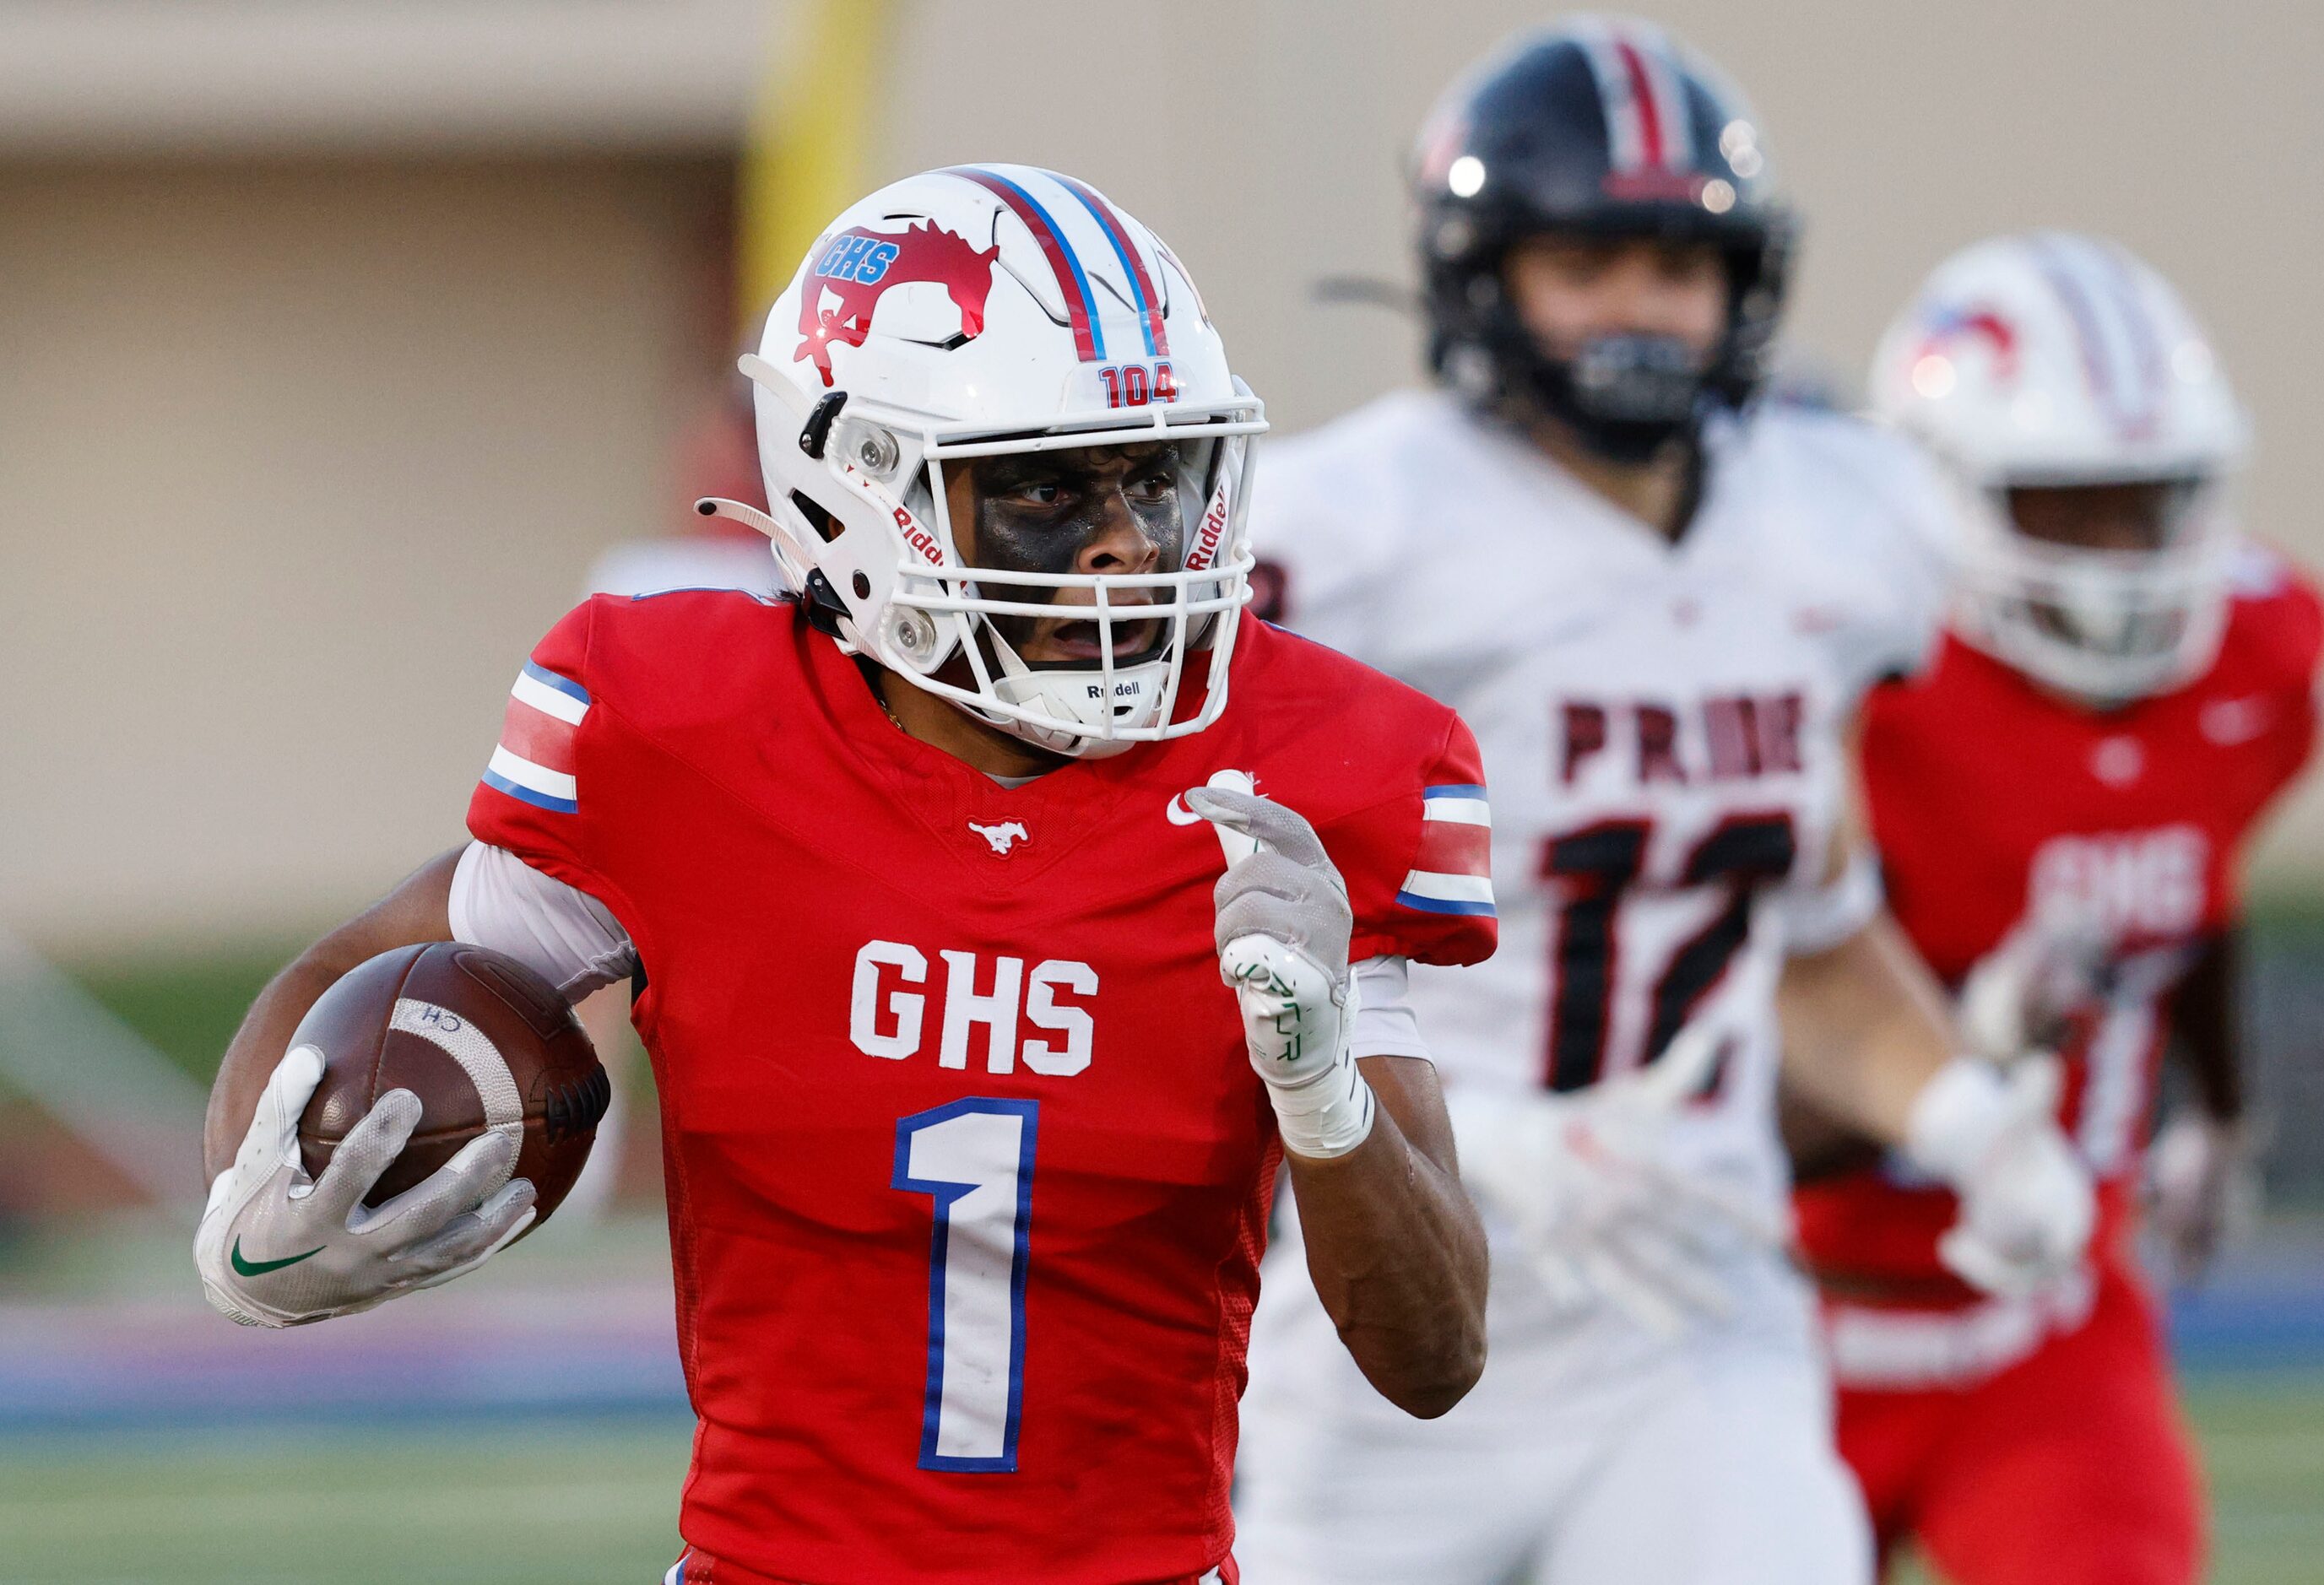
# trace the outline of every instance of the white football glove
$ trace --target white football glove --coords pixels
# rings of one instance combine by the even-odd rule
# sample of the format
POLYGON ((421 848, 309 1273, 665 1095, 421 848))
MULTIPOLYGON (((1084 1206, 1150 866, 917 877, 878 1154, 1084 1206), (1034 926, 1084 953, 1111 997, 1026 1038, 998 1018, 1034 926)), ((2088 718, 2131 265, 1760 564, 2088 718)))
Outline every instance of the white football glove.
POLYGON ((2257 1221, 2261 1189, 2243 1130, 2236 1124, 2197 1113, 2177 1115, 2157 1134, 2147 1160, 2152 1223, 2163 1246, 2175 1283, 2190 1286, 2202 1279, 2219 1249, 2235 1242, 2257 1221))
POLYGON ((1222 770, 1183 797, 1188 808, 1213 823, 1229 866, 1214 889, 1215 935, 1223 980, 1235 990, 1243 1017, 1250 1060, 1267 1087, 1286 1148, 1305 1157, 1327 1158, 1351 1152, 1370 1135, 1376 1101, 1351 1052, 1357 1000, 1348 954, 1354 921, 1346 887, 1311 825, 1295 811, 1254 793, 1242 773, 1222 770))
POLYGON ((534 1220, 532 1184, 512 1177, 519 1143, 507 1134, 488 1134, 471 1142, 423 1182, 374 1210, 360 1203, 401 1153, 421 1116, 421 1102, 410 1091, 391 1091, 346 1135, 319 1179, 310 1178, 300 1165, 298 1122, 325 1073, 324 1054, 310 1045, 289 1052, 269 1080, 235 1161, 213 1184, 193 1249, 209 1304, 240 1324, 280 1328, 352 1313, 470 1271, 523 1231, 534 1220))
POLYGON ((1559 1306, 1578 1308, 1599 1297, 1612 1303, 1659 1335, 1674 1336, 1697 1318, 1717 1319, 1731 1313, 1732 1301, 1720 1275, 1738 1245, 1780 1248, 1787 1233, 1785 1218, 1739 1185, 1679 1166, 1671 1149, 1671 1125, 1711 1074, 1720 1045, 1716 1035, 1699 1026, 1683 1030, 1659 1059, 1639 1070, 1570 1094, 1534 1092, 1514 1095, 1455 1085, 1448 1092, 1464 1184, 1487 1211, 1513 1230, 1520 1250, 1559 1306))
POLYGON ((2053 1054, 2040 1052, 2022 1057, 2004 1071, 1979 1057, 1958 1057, 1939 1070, 1914 1100, 1904 1153, 1915 1166, 1950 1185, 1961 1202, 1960 1216, 1939 1241, 1939 1256, 1959 1276, 1987 1292, 2018 1296, 2037 1291, 2079 1267, 2092 1230, 2096 1205, 2089 1175, 2056 1123, 2061 1067, 2053 1054))

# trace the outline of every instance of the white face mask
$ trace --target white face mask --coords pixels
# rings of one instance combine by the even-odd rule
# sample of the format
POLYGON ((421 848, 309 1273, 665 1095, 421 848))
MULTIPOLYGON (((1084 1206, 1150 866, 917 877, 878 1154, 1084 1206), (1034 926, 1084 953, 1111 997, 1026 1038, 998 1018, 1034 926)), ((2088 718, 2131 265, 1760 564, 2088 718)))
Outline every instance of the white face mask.
POLYGON ((1967 491, 1960 604, 1964 636, 2042 683, 2107 707, 2171 690, 2200 673, 2216 652, 2227 602, 2227 556, 2231 539, 2216 481, 2190 487, 2175 509, 2167 547, 2149 553, 2069 548, 2020 531, 2009 515, 2006 491, 1967 491))
POLYGON ((906 672, 907 680, 945 697, 980 721, 1052 752, 1077 758, 1107 758, 1137 743, 1185 735, 1211 723, 1223 702, 1223 675, 1253 561, 1240 532, 1248 443, 1240 435, 1179 447, 1180 567, 1166 572, 1105 574, 1032 572, 964 567, 942 484, 945 447, 931 448, 927 484, 911 492, 912 504, 927 511, 942 541, 954 548, 946 569, 907 565, 900 569, 890 604, 909 626, 916 615, 934 639, 906 672), (1092 627, 1095 654, 1086 660, 1028 663, 1003 631, 1008 619, 1054 617, 1067 612, 1092 627), (1204 708, 1185 721, 1174 720, 1190 656, 1206 649, 1211 665, 1204 708), (964 686, 935 676, 946 664, 967 666, 972 679, 964 686))
POLYGON ((1227 401, 1064 415, 1031 434, 938 433, 899 409, 851 401, 808 463, 791 464, 808 403, 779 370, 748 354, 741 365, 776 402, 761 410, 761 456, 778 456, 819 493, 779 489, 792 475, 770 469, 771 515, 728 502, 702 502, 768 533, 787 580, 832 613, 840 644, 998 730, 1067 758, 1107 758, 1138 742, 1165 741, 1205 730, 1226 707, 1234 634, 1254 564, 1244 526, 1252 439, 1267 429, 1260 402, 1236 381, 1227 401), (944 469, 985 456, 1159 444, 1175 449, 1183 565, 1176 571, 1143 573, 1036 572, 969 566, 949 518, 944 469), (1068 604, 1097 634, 1092 661, 1035 666, 1024 661, 995 619, 1056 617, 1068 604), (1204 657, 1200 707, 1178 711, 1192 657, 1204 657))

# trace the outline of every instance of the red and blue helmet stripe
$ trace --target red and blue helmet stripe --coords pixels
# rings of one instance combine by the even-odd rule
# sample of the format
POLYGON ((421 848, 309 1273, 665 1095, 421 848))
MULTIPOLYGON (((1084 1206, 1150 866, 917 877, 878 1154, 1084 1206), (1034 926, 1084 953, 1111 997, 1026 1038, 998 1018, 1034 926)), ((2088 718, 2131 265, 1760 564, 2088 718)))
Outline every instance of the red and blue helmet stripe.
POLYGON ((1085 184, 1074 179, 1060 175, 1056 179, 1084 205, 1098 222, 1123 268, 1133 295, 1147 354, 1150 356, 1168 356, 1168 346, 1160 300, 1136 245, 1110 204, 1085 184))
MULTIPOLYGON (((1065 302, 1078 355, 1084 362, 1102 362, 1109 358, 1100 298, 1060 217, 1072 211, 1053 212, 1028 184, 1002 170, 979 166, 949 167, 946 173, 973 182, 999 199, 1024 226, 1046 257, 1065 302)), ((1159 357, 1169 355, 1162 299, 1139 244, 1118 211, 1101 195, 1083 182, 1043 170, 1035 173, 1071 197, 1092 217, 1121 269, 1121 279, 1147 355, 1159 357)))
POLYGON ((1010 178, 982 167, 951 167, 947 172, 974 182, 1001 199, 1029 231, 1047 259, 1062 292, 1066 296, 1068 317, 1081 361, 1102 361, 1106 357, 1102 329, 1086 274, 1065 231, 1029 191, 1010 178))
POLYGON ((2032 238, 2029 245, 2037 266, 2074 327, 2087 384, 2096 402, 2126 438, 2144 435, 2160 421, 2168 389, 2168 373, 2162 343, 2135 281, 2116 254, 2103 244, 2060 234, 2032 238))

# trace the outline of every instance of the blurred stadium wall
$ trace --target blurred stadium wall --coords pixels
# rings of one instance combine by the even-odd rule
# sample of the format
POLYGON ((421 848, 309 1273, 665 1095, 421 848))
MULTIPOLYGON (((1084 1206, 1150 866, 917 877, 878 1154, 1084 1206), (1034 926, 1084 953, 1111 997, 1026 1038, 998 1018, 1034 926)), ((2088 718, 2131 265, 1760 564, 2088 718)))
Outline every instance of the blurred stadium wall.
MULTIPOLYGON (((738 152, 770 59, 797 54, 794 10, 745 0, 485 0, 452 7, 293 0, 0 2, 0 919, 68 956, 292 928, 339 911, 454 839, 512 668, 607 545, 667 526, 690 492, 673 449, 732 349, 724 271, 738 152)), ((2098 0, 1914 6, 1831 0, 1745 7, 1679 0, 1653 8, 1746 84, 1810 224, 1792 322, 1798 354, 1848 382, 1886 317, 1941 253, 1993 229, 2058 223, 2116 234, 2181 281, 2211 323, 2261 424, 2249 514, 2259 528, 2324 562, 2324 456, 2310 443, 2324 336, 2314 285, 2324 218, 2304 195, 2324 151, 2324 106, 2307 80, 2324 13, 2301 0, 2217 7, 2098 0)), ((874 175, 968 158, 1060 163, 1094 180, 1174 241, 1281 423, 1307 426, 1411 376, 1415 337, 1391 313, 1314 300, 1320 277, 1405 278, 1399 170, 1408 132, 1446 78, 1510 29, 1555 14, 1516 0, 898 1, 896 38, 854 111, 874 175)), ((2296 896, 2324 886, 2324 787, 2313 786, 2263 855, 2261 889, 2296 896)))

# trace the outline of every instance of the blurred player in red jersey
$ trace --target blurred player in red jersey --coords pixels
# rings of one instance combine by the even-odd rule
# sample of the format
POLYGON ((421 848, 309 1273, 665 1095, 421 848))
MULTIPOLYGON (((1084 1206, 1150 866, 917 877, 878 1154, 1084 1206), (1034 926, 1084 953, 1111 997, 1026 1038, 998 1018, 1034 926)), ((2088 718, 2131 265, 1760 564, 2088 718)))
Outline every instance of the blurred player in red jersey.
MULTIPOLYGON (((1482 1368, 1483 1235, 1453 1174, 1449 1124, 1404 993, 1407 962, 1471 963, 1495 942, 1476 748, 1452 712, 1331 651, 1239 617, 1250 562, 1241 523, 1249 447, 1264 425, 1181 265, 1152 235, 1079 181, 1021 166, 931 171, 878 191, 837 218, 775 306, 752 374, 771 512, 706 502, 766 531, 795 602, 704 591, 592 600, 557 625, 524 666, 468 822, 476 839, 308 952, 261 996, 220 1074, 208 1144, 215 1183, 197 1253, 212 1300, 241 1321, 287 1325, 360 1309, 474 1266, 526 1224, 530 1192, 482 1140, 413 1195, 339 1226, 300 1221, 298 1161, 270 1127, 304 1105, 287 1038, 304 1009, 349 966, 396 944, 454 937, 519 954, 576 996, 626 978, 659 1084, 682 1353, 700 1424, 681 1515, 687 1585, 1096 1585, 1235 1580, 1228 1498, 1247 1331, 1277 1167, 1286 1159, 1315 1282, 1370 1383, 1410 1414, 1441 1415, 1482 1368)), ((415 1110, 383 1099, 334 1161, 399 1148, 415 1110)), ((328 1172, 306 1199, 347 1193, 328 1172)))
POLYGON ((2156 1317, 2131 1249, 2145 1138, 2163 1048, 2173 1037, 2191 1061, 2196 1112, 2167 1129, 2160 1218, 2183 1274, 2199 1271, 2215 1242, 2243 1110, 2235 1027, 2240 859, 2255 822, 2310 756, 2320 631, 2317 593, 2280 558, 2232 532, 2222 495, 2246 449, 2246 423, 2201 333, 2167 282, 2116 246, 2080 236, 2044 235, 1984 242, 1941 265, 1883 342, 1873 380, 1882 410, 1932 446, 1957 483, 1964 587, 1941 655, 1928 674, 1875 694, 1862 731, 1866 796, 1894 911, 1938 974, 1960 990, 1965 1026, 1997 1056, 2046 1046, 2062 1057, 2061 1116, 2100 1185, 2100 1224, 2086 1269, 2015 1298, 1978 1296, 1946 1274, 1936 1249, 1954 1213, 1950 1194, 1892 1166, 1831 1177, 1799 1193, 1801 1238, 1822 1289, 1840 1404, 1840 1440, 1886 1547, 1913 1535, 1955 1585, 2186 1585, 2199 1577, 2203 1549, 2196 1474, 2174 1407, 2156 1317))

